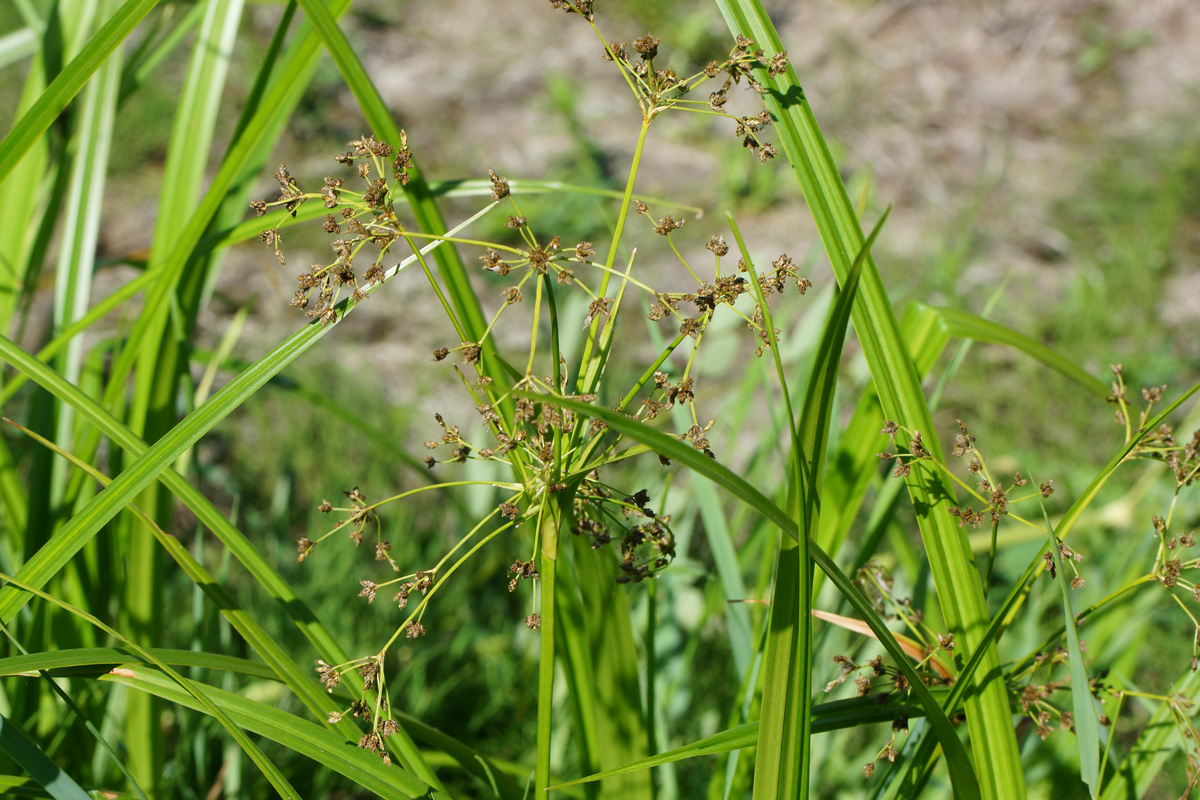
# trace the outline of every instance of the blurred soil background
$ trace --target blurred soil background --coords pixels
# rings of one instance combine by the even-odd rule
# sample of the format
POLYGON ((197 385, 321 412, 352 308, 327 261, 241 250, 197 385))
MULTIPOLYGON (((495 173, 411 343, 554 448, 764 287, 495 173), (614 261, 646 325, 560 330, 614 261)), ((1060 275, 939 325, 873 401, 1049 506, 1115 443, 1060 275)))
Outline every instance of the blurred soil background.
MULTIPOLYGON (((1166 383, 1181 391, 1200 377, 1200 11, 1193 0, 886 2, 767 2, 853 197, 865 197, 864 229, 893 209, 876 249, 878 266, 899 310, 910 299, 979 312, 998 294, 990 316, 1048 344, 1107 381, 1109 363, 1123 363, 1131 389, 1166 383)), ((536 0, 357 1, 343 20, 343 28, 402 126, 428 179, 485 178, 489 167, 512 179, 533 178, 621 188, 640 120, 636 106, 587 26, 536 0)), ((431 411, 463 407, 451 369, 429 363, 433 349, 458 343, 416 271, 401 275, 285 374, 351 414, 321 411, 291 391, 259 394, 200 446, 205 487, 276 551, 280 568, 294 575, 294 540, 329 524, 313 508, 358 483, 371 501, 421 481, 397 450, 439 436, 431 411)), ((787 251, 821 291, 833 281, 796 181, 781 158, 761 167, 734 136, 731 122, 670 114, 654 126, 638 192, 701 207, 678 239, 699 270, 710 262, 701 247, 732 209, 761 266, 787 251)), ((986 449, 1077 489, 1121 446, 1111 411, 1054 374, 1003 347, 976 346, 943 399, 942 435, 962 416, 986 449)), ((470 739, 523 718, 511 686, 533 686, 533 660, 503 668, 486 655, 531 646, 518 623, 527 610, 500 588, 490 600, 440 610, 432 644, 407 654, 397 705, 470 739), (438 658, 469 651, 482 667, 446 676, 438 658), (479 696, 494 698, 492 707, 461 704, 479 696)), ((112 263, 96 280, 101 295, 134 274, 121 260, 148 249, 175 94, 187 64, 182 56, 169 62, 122 108, 101 243, 112 263)), ((317 225, 285 229, 286 269, 256 241, 231 249, 206 319, 205 339, 215 347, 239 308, 253 306, 236 352, 251 361, 306 321, 288 305, 297 272, 329 252, 317 225)), ((354 100, 326 57, 300 112, 264 172, 259 198, 274 199, 273 165, 284 161, 303 188, 316 191, 323 176, 350 177, 330 159, 365 131, 354 100)), ((649 32, 662 38, 660 64, 689 75, 728 52, 733 41, 713 4, 686 0, 649 3, 599 0, 596 17, 607 38, 626 41, 649 32)), ((398 561, 424 566, 463 531, 420 537, 443 526, 440 502, 391 505, 384 513, 398 561)), ((613 209, 577 196, 521 200, 533 227, 546 236, 603 241, 613 209)), ((253 2, 228 86, 227 138, 283 6, 253 2)), ((345 613, 366 555, 331 547, 310 601, 328 613, 345 613)), ((24 73, 20 64, 0 73, 0 130, 9 128, 24 73)), ((471 573, 499 588, 513 553, 498 551, 471 573)), ((687 285, 669 254, 641 265, 674 290, 687 285)), ((450 225, 479 206, 477 198, 446 203, 450 225)), ((499 289, 479 275, 486 312, 499 306, 499 289)), ((45 331, 31 323, 24 344, 36 347, 45 331)), ((0 35, 14 25, 14 12, 0 8, 0 35)), ((758 111, 753 93, 741 92, 743 113, 758 111)), ((501 749, 514 758, 529 751, 517 740, 501 749)), ((496 219, 477 232, 504 235, 496 219)), ((743 331, 738 360, 754 347, 743 331)))

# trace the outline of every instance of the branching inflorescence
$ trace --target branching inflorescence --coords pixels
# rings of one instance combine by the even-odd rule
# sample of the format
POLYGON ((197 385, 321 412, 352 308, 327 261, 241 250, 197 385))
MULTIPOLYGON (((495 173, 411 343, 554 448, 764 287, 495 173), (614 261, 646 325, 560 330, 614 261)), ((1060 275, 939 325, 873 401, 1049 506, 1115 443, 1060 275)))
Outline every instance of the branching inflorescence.
MULTIPOLYGON (((641 129, 616 227, 602 257, 591 241, 564 244, 558 236, 545 236, 522 210, 509 180, 488 169, 492 203, 485 211, 506 207, 510 241, 488 242, 410 230, 397 212, 414 165, 406 134, 394 145, 364 135, 334 160, 355 170, 357 182, 328 176, 318 192, 305 192, 283 165, 275 175, 281 191, 277 200, 250 204, 260 216, 277 207, 294 216, 301 203, 319 200, 328 210, 323 229, 332 236, 332 260, 301 271, 292 304, 323 326, 332 324, 402 267, 386 268, 385 262, 399 259, 398 245, 411 250, 450 320, 456 339, 433 351, 433 362, 451 362, 481 420, 477 427, 451 423, 438 413, 439 438, 426 441, 428 468, 477 460, 503 465, 511 481, 451 481, 370 503, 357 487, 345 493, 350 505, 339 508, 324 500, 318 510, 345 514, 327 533, 298 542, 302 562, 329 536, 346 529, 356 545, 372 534, 376 561, 388 563, 395 576, 387 580, 358 579, 359 595, 371 604, 384 589, 408 616, 378 653, 340 665, 317 664, 321 679, 331 691, 347 670, 358 670, 368 694, 345 712, 371 722, 371 731, 359 745, 386 758, 382 737, 395 728, 384 693, 383 666, 388 649, 399 639, 424 635, 423 614, 444 581, 483 545, 510 530, 532 529, 532 553, 517 557, 508 572, 510 592, 526 580, 534 587, 526 627, 539 631, 538 587, 543 578, 540 558, 556 558, 558 529, 599 550, 615 543, 618 583, 650 579, 676 555, 669 515, 656 508, 647 490, 622 491, 601 475, 638 451, 597 420, 583 421, 549 401, 558 396, 606 406, 637 420, 651 421, 673 408, 686 408, 691 422, 677 437, 713 457, 708 434, 715 422, 699 417, 695 408, 699 345, 719 307, 738 315, 759 335, 758 356, 771 344, 761 304, 791 283, 801 295, 812 286, 786 254, 757 276, 758 293, 746 275, 752 268, 746 255, 724 270, 730 249, 723 235, 714 232, 705 245, 714 261, 712 278, 702 280, 672 241, 685 222, 670 215, 657 216, 632 193, 648 125, 665 111, 687 111, 733 120, 740 141, 764 164, 776 151, 759 136, 771 121, 767 113, 738 117, 724 110, 731 88, 742 83, 763 92, 750 69, 765 68, 773 75, 787 68, 786 53, 767 58, 749 39, 739 38, 728 57, 684 78, 656 65, 660 41, 648 35, 627 45, 602 39, 604 57, 618 68, 641 109, 641 129), (415 493, 475 483, 501 493, 498 505, 434 564, 408 572, 393 558, 377 517, 380 506, 415 493), (442 277, 425 263, 419 245, 430 240, 478 249, 481 271, 505 280, 495 310, 483 330, 472 330, 447 296, 442 277), (673 326, 674 338, 632 384, 616 394, 602 384, 620 309, 641 293, 649 321, 673 326), (684 291, 655 289, 634 272, 637 250, 630 252, 623 270, 615 264, 630 211, 665 241, 691 286, 684 291), (577 291, 586 297, 586 313, 573 324, 586 332, 583 351, 573 364, 559 348, 559 332, 572 323, 560 317, 558 294, 577 291), (529 350, 524 359, 502 359, 493 335, 497 322, 521 309, 530 314, 529 350), (704 101, 691 99, 692 90, 723 75, 723 83, 704 101), (685 345, 691 348, 674 376, 668 361, 685 345), (750 292, 750 307, 738 300, 750 292)), ((596 30, 591 2, 551 3, 583 19, 596 30)), ((284 265, 281 229, 273 227, 261 236, 284 265)))

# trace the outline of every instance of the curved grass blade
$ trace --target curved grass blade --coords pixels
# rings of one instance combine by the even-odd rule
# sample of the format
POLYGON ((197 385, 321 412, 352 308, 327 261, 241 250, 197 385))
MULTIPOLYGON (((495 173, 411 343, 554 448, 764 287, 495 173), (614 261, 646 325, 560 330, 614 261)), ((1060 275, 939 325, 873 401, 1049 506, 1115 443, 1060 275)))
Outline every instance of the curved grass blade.
POLYGON ((265 704, 197 682, 185 680, 186 690, 157 672, 142 666, 132 666, 117 669, 102 678, 167 700, 173 703, 211 715, 210 706, 229 718, 237 726, 288 747, 351 779, 365 790, 384 798, 419 798, 444 796, 432 791, 430 787, 399 768, 387 766, 379 757, 356 746, 337 733, 265 704))
POLYGON ((1030 356, 1073 381, 1094 396, 1105 400, 1109 394, 1109 387, 1086 371, 1039 342, 1019 332, 995 322, 962 310, 933 306, 925 306, 943 320, 949 335, 1011 346, 1030 356))
MULTIPOLYGON (((333 663, 344 663, 348 658, 304 603, 262 558, 251 544, 193 487, 175 470, 167 469, 158 476, 231 551, 276 600, 323 656, 333 663)), ((224 590, 174 537, 165 536, 155 525, 149 524, 150 529, 157 537, 159 542, 195 583, 200 586, 235 628, 316 716, 325 718, 330 711, 338 710, 308 672, 298 667, 251 616, 242 611, 224 590)), ((35 368, 34 377, 54 394, 71 404, 130 452, 139 455, 149 449, 126 428, 51 371, 35 368)), ((351 719, 343 717, 337 726, 347 737, 357 738, 360 732, 351 719)), ((103 484, 109 480, 71 455, 58 451, 103 484)))
MULTIPOLYGON (((45 670, 34 668, 27 676, 41 678, 45 685, 73 712, 96 742, 100 751, 104 752, 121 773, 139 800, 148 800, 147 795, 135 777, 130 771, 125 759, 123 759, 103 732, 94 725, 85 712, 66 690, 45 670)), ((6 628, 4 632, 17 650, 25 656, 30 655, 21 643, 6 628)))
MULTIPOLYGON (((230 624, 273 670, 272 675, 283 681, 316 717, 321 718, 339 709, 317 685, 310 674, 300 669, 297 665, 254 618, 244 611, 228 593, 176 538, 168 535, 138 507, 131 504, 130 508, 149 530, 156 541, 183 570, 189 579, 204 593, 230 624)), ((88 474, 103 486, 110 485, 112 479, 39 435, 5 418, 11 424, 88 474)), ((359 729, 347 720, 343 720, 342 733, 357 735, 359 729)))
POLYGON ((17 585, 29 595, 35 595, 65 610, 128 646, 141 659, 153 664, 169 677, 177 687, 182 687, 181 693, 197 703, 197 708, 210 714, 224 727, 247 754, 279 794, 287 800, 300 798, 286 778, 274 763, 268 759, 254 743, 220 708, 191 688, 184 678, 167 665, 95 617, 36 588, 25 584, 10 576, 0 575, 0 580, 17 585))
MULTIPOLYGON (((28 654, 0 659, 0 677, 37 677, 42 670, 54 677, 98 678, 123 665, 129 665, 137 660, 134 653, 126 649, 105 647, 62 650, 28 654)), ((447 755, 463 769, 488 783, 494 781, 500 797, 509 800, 519 800, 522 796, 522 790, 495 761, 479 753, 462 742, 417 719, 393 710, 396 720, 415 739, 447 755)), ((147 648, 148 652, 161 661, 173 667, 199 668, 277 682, 280 678, 271 667, 257 661, 217 653, 163 648, 147 648)), ((343 708, 355 699, 342 686, 332 693, 332 699, 343 708)), ((910 710, 908 716, 919 716, 920 710, 910 710)), ((324 687, 319 687, 320 694, 328 695, 324 687)), ((832 711, 827 716, 836 720, 832 711)))
MULTIPOLYGON (((36 677, 43 671, 55 677, 98 677, 121 665, 137 661, 137 655, 131 650, 113 647, 77 648, 19 655, 0 659, 0 677, 36 677)), ((159 660, 173 667, 191 667, 238 674, 261 679, 278 680, 276 673, 268 666, 260 662, 218 653, 166 648, 145 648, 149 653, 159 660)))
MULTIPOLYGON (((759 740, 759 721, 754 721, 701 739, 697 741, 615 769, 598 773, 551 787, 557 789, 597 781, 616 775, 701 756, 725 753, 756 746, 759 740)), ((815 705, 812 709, 811 732, 820 733, 892 721, 901 716, 915 719, 924 716, 924 708, 916 705, 881 706, 872 698, 856 698, 815 705)))
MULTIPOLYGON (((169 469, 182 453, 262 385, 331 329, 317 324, 307 326, 270 352, 250 369, 242 373, 152 446, 72 518, 53 539, 48 542, 23 565, 17 576, 20 581, 39 589, 93 536, 159 474, 169 469)), ((24 371, 47 369, 6 338, 0 337, 0 356, 24 371)), ((30 596, 11 586, 0 590, 0 622, 8 623, 30 596)))
MULTIPOLYGON (((569 409, 583 417, 595 417, 606 423, 610 429, 640 443, 649 449, 679 463, 713 481, 744 502, 792 538, 798 537, 798 527, 788 514, 733 471, 671 436, 608 409, 557 396, 514 392, 516 396, 569 409)), ((811 558, 826 574, 868 625, 900 669, 908 678, 928 716, 939 741, 949 755, 948 764, 956 795, 961 800, 979 797, 979 785, 970 767, 970 761, 953 727, 938 703, 912 667, 900 646, 869 603, 826 553, 814 542, 809 542, 811 558)), ((592 467, 584 466, 583 475, 592 467)))
POLYGON ((0 750, 4 751, 56 800, 91 800, 91 795, 86 792, 65 772, 31 739, 15 723, 0 714, 0 750))
POLYGON ((80 52, 46 88, 35 102, 0 142, 0 183, 6 178, 23 156, 42 135, 100 66, 129 35, 159 0, 128 0, 97 32, 80 52))

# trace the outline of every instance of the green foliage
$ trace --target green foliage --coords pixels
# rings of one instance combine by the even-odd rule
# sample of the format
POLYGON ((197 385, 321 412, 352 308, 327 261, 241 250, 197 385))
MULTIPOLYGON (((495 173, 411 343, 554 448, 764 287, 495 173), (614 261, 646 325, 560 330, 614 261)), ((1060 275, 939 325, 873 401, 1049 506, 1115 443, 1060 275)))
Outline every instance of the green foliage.
MULTIPOLYGON (((953 289, 977 242, 968 230, 947 233, 922 291, 941 293, 941 306, 912 303, 899 315, 876 265, 887 211, 863 234, 869 179, 855 176, 857 207, 770 19, 756 0, 622 5, 593 20, 590 2, 556 2, 540 12, 589 42, 627 91, 629 153, 619 152, 591 123, 579 76, 550 73, 539 114, 575 144, 540 176, 424 175, 420 166, 452 164, 453 143, 406 134, 364 63, 365 32, 394 25, 387 3, 356 8, 358 29, 341 21, 350 0, 298 0, 256 33, 240 0, 21 3, 0 12, 0 60, 25 66, 0 156, 0 189, 15 205, 0 235, 0 338, 6 429, 0 443, 0 616, 9 642, 0 657, 0 791, 112 791, 157 798, 292 796, 485 797, 913 797, 1127 796, 1192 789, 1197 737, 1190 718, 1198 637, 1193 481, 1200 469, 1200 440, 1167 427, 1200 386, 1168 394, 1159 376, 1194 368, 1181 353, 1151 355, 1156 302, 1189 252, 1200 162, 1187 132, 1134 159, 1124 149, 1061 214, 1062 226, 1099 280, 1082 279, 1063 313, 1016 329, 966 311, 953 289), (1022 409, 1071 448, 1016 441, 1013 456, 978 444, 963 421, 940 437, 937 410, 979 393, 1001 396, 991 348, 1001 348, 1043 386, 1022 409), (813 288, 818 245, 802 266, 741 233, 791 191, 786 159, 808 206, 834 279, 813 288), (102 254, 106 179, 146 169, 155 175, 156 210, 144 252, 102 254), (708 192, 738 207, 722 221, 708 197, 675 197, 653 163, 656 145, 714 132, 736 136, 711 145, 708 192), (290 333, 278 334, 244 264, 299 271, 290 333), (315 151, 359 121, 337 110, 347 87, 367 127, 337 154, 315 151), (1061 403, 1119 416, 1108 441, 1058 409, 1061 403), (254 186, 273 171, 280 196, 254 201, 254 186), (359 340, 395 342, 386 367, 359 340), (1100 377, 1091 363, 1129 361, 1100 377)), ((1093 29, 1078 67, 1095 79, 1138 40, 1093 29)), ((1000 409, 975 403, 988 431, 1000 409)))

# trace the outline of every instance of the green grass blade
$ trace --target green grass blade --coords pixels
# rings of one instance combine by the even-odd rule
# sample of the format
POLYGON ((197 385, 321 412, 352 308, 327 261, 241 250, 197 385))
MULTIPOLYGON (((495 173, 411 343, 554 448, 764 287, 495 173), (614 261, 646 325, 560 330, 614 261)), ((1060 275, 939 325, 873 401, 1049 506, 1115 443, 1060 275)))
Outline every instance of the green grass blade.
MULTIPOLYGON (((711 480, 744 502, 790 537, 797 538, 798 530, 795 521, 783 510, 736 473, 677 439, 616 412, 562 397, 515 392, 514 395, 572 410, 582 417, 595 417, 605 422, 611 430, 621 434, 711 480)), ((962 799, 979 797, 979 788, 966 753, 946 715, 914 670, 899 644, 869 603, 848 578, 816 543, 810 541, 809 545, 813 560, 828 576, 872 630, 881 644, 908 678, 927 714, 941 744, 949 755, 948 764, 957 796, 962 799)), ((583 472, 591 471, 588 465, 583 472)))
MULTIPOLYGON (((868 383, 855 404, 854 413, 842 433, 836 451, 829 461, 829 470, 822 495, 822 510, 817 541, 826 552, 837 553, 844 543, 872 482, 877 480, 878 469, 879 433, 885 420, 873 385, 868 383)), ((921 311, 923 307, 909 304, 901 321, 901 330, 913 355, 918 376, 926 376, 949 341, 945 329, 935 314, 921 311)), ((871 557, 875 549, 865 537, 860 543, 851 572, 855 572, 871 557)), ((823 574, 818 574, 815 581, 814 598, 822 585, 823 574)), ((898 491, 885 484, 876 504, 888 493, 898 491)))
MULTIPOLYGON (((68 160, 50 157, 50 136, 44 133, 35 140, 6 177, 0 180, 0 198, 28 197, 27 201, 6 203, 3 223, 0 227, 0 324, 3 330, 17 330, 19 325, 18 313, 32 294, 45 255, 39 241, 49 236, 45 229, 49 224, 48 216, 59 195, 59 164, 68 160)), ((40 536, 36 528, 29 532, 30 497, 24 481, 19 475, 16 460, 5 442, 0 441, 0 496, 10 529, 0 552, 14 570, 24 557, 28 537, 40 536)), ((45 88, 48 58, 37 57, 30 61, 22 92, 13 115, 22 115, 32 106, 45 88)), ((50 47, 43 25, 28 13, 26 23, 29 29, 38 31, 37 47, 50 47)), ((32 510, 35 518, 42 515, 40 497, 32 510)))
POLYGON ((80 52, 46 88, 38 99, 0 143, 0 182, 6 178, 25 154, 37 141, 100 66, 129 35, 140 21, 157 4, 158 0, 128 0, 97 32, 80 52))
POLYGON ((724 753, 755 746, 758 740, 760 724, 756 721, 706 737, 697 741, 618 768, 601 772, 551 787, 557 789, 583 784, 700 756, 724 753))
POLYGON ((150 256, 152 266, 165 257, 186 224, 200 194, 223 90, 244 0, 208 0, 183 85, 180 89, 164 172, 150 256))
POLYGON ((185 681, 189 691, 152 669, 135 665, 107 675, 101 680, 114 682, 160 697, 178 705, 208 714, 212 713, 204 704, 209 703, 226 715, 239 727, 286 746, 351 779, 364 790, 385 798, 417 798, 433 796, 430 787, 402 770, 385 765, 379 757, 355 746, 341 735, 268 705, 193 681, 185 681))
POLYGON ((299 800, 299 796, 276 765, 270 761, 244 732, 230 720, 226 713, 197 691, 170 667, 95 617, 48 594, 8 576, 0 575, 0 580, 20 586, 23 591, 47 601, 65 610, 128 646, 141 659, 151 663, 164 673, 175 686, 182 687, 182 693, 197 703, 195 707, 212 715, 224 727, 247 754, 284 800, 299 800))
MULTIPOLYGON (((125 284, 91 308, 88 312, 44 345, 37 353, 37 359, 47 363, 66 348, 75 337, 92 326, 97 321, 124 303, 147 286, 152 276, 143 274, 125 284)), ((6 405, 15 395, 17 391, 29 379, 23 374, 18 373, 7 379, 0 391, 0 406, 6 405)))
MULTIPOLYGON (((756 746, 759 741, 759 720, 730 729, 616 769, 598 773, 552 787, 556 789, 577 785, 700 756, 725 753, 756 746)), ((881 706, 872 698, 856 698, 815 705, 812 709, 811 731, 819 733, 893 721, 900 715, 910 718, 920 718, 924 713, 922 707, 911 705, 881 706)))
MULTIPOLYGON (((175 273, 157 268, 168 259, 200 195, 222 91, 242 9, 242 0, 206 0, 204 17, 197 34, 177 104, 160 194, 147 271, 159 275, 159 286, 173 285, 175 273)), ((205 273, 218 267, 218 260, 193 260, 170 299, 175 308, 175 324, 164 329, 167 335, 147 337, 139 348, 135 384, 128 417, 131 429, 149 441, 156 441, 175 424, 180 383, 185 365, 187 341, 191 338, 204 297, 205 273)), ((129 634, 145 646, 161 637, 165 566, 156 537, 135 522, 125 555, 131 572, 141 578, 127 583, 122 610, 129 634)), ((131 696, 125 716, 131 770, 153 794, 166 752, 161 737, 154 735, 160 724, 160 704, 145 694, 131 696)), ((166 526, 173 506, 161 485, 151 482, 136 500, 151 521, 166 526)))
MULTIPOLYGON (((121 665, 138 661, 135 653, 127 649, 112 647, 91 648, 77 648, 11 656, 0 659, 0 676, 36 677, 42 671, 56 677, 98 677, 121 665)), ((191 667, 239 674, 259 679, 278 680, 276 673, 260 662, 218 653, 166 648, 148 648, 147 652, 159 660, 173 667, 191 667)))
MULTIPOLYGON (((225 520, 219 511, 175 470, 165 469, 157 475, 197 516, 200 522, 209 528, 280 605, 284 613, 293 620, 322 656, 331 663, 342 663, 349 660, 345 652, 319 622, 305 603, 262 557, 251 543, 225 520)), ((93 401, 65 382, 57 374, 6 341, 0 338, 0 354, 64 401, 71 404, 108 436, 133 455, 141 456, 150 448, 93 401)), ((268 637, 258 640, 251 635, 248 640, 257 647, 285 680, 311 707, 323 709, 327 700, 321 696, 311 677, 288 661, 286 655, 273 655, 274 650, 268 637)), ((165 542, 176 556, 186 561, 190 557, 175 540, 168 538, 165 542)), ((349 731, 354 725, 344 718, 340 725, 349 731)), ((402 747, 410 745, 406 737, 397 737, 402 747)), ((348 675, 346 680, 357 685, 356 676, 348 675)))
MULTIPOLYGON (((55 677, 98 678, 121 666, 136 666, 137 655, 128 649, 108 647, 48 651, 0 658, 0 677, 36 677, 43 671, 55 677)), ((516 800, 522 797, 521 788, 490 759, 464 744, 421 721, 393 710, 396 719, 412 737, 449 756, 462 768, 484 781, 494 780, 502 798, 516 800)), ((147 653, 173 668, 195 668, 240 675, 263 680, 278 681, 279 677, 272 668, 258 661, 218 653, 164 648, 147 648, 147 653)), ((318 686, 319 693, 330 697, 343 708, 354 698, 341 686, 330 696, 323 687, 318 686)), ((909 716, 920 715, 919 709, 910 711, 909 716)), ((818 716, 819 725, 825 716, 818 716)), ((826 715, 833 719, 834 713, 826 715)))
POLYGON ((179 20, 172 20, 165 15, 160 17, 137 45, 129 52, 127 67, 122 80, 121 93, 122 101, 146 84, 148 80, 160 70, 176 49, 199 24, 207 9, 206 5, 196 2, 179 20), (159 33, 164 19, 174 23, 165 33, 159 33))
POLYGON ((38 46, 38 36, 31 27, 23 27, 0 38, 0 70, 5 67, 37 52, 38 46))
POLYGON ((1028 355, 1073 381, 1093 395, 1102 399, 1107 397, 1110 390, 1108 386, 1078 366, 1039 342, 1019 332, 995 322, 964 311, 942 307, 927 307, 944 321, 949 335, 1011 346, 1028 355))
POLYGON ((86 792, 65 772, 32 740, 12 721, 0 714, 0 749, 6 753, 56 800, 91 800, 91 796, 86 792))
MULTIPOLYGON (((572 733, 581 769, 586 772, 601 771, 645 757, 647 736, 640 704, 636 652, 628 603, 623 589, 613 590, 616 573, 612 566, 599 560, 587 544, 576 537, 560 541, 555 597, 553 602, 556 630, 555 655, 559 662, 559 673, 566 681, 573 728, 572 733)), ((650 785, 640 776, 609 782, 602 787, 604 796, 649 796, 650 785)), ((539 712, 544 702, 539 698, 539 712)))
MULTIPOLYGON (((314 679, 310 671, 302 670, 255 620, 237 604, 233 598, 175 537, 167 535, 158 525, 136 506, 131 506, 134 513, 141 519, 160 547, 179 565, 190 580, 199 587, 230 624, 273 670, 272 675, 282 680, 316 717, 322 718, 339 709, 314 679)), ((22 427, 17 427, 84 471, 103 486, 111 484, 110 478, 53 443, 22 427)), ((357 734, 357 729, 352 722, 344 719, 341 727, 345 735, 357 734)))
POLYGON ((788 510, 800 533, 795 543, 783 538, 778 558, 776 582, 772 597, 763 685, 761 728, 755 767, 754 798, 805 796, 809 795, 810 713, 812 698, 812 569, 807 545, 819 526, 819 498, 822 491, 826 443, 842 345, 861 270, 862 259, 887 219, 884 214, 857 258, 843 290, 834 299, 816 356, 799 417, 794 420, 772 316, 736 224, 733 233, 748 265, 783 392, 792 437, 788 510))
MULTIPOLYGON (((112 484, 94 498, 49 542, 24 564, 17 576, 20 581, 40 588, 93 536, 159 474, 171 467, 176 458, 229 413, 248 398, 267 380, 291 362, 332 328, 310 324, 274 349, 247 371, 241 373, 205 404, 188 416, 119 475, 112 484)), ((4 337, 0 339, 0 357, 24 371, 40 383, 46 384, 45 367, 4 337)), ((29 597, 20 590, 7 587, 0 591, 0 621, 7 623, 29 597)))
POLYGON ((1099 764, 1100 753, 1098 717, 1092 699, 1088 677, 1082 655, 1070 597, 1069 572, 1063 568, 1057 537, 1043 505, 1043 514, 1049 538, 1047 546, 1052 556, 1058 575, 1057 580, 1062 592, 1072 698, 1077 744, 1080 757, 1080 776, 1089 789, 1090 796, 1095 798, 1100 787, 1099 764))
MULTIPOLYGON (((773 316, 741 233, 731 215, 727 215, 734 237, 748 269, 779 382, 790 438, 787 513, 797 527, 798 537, 780 536, 775 577, 771 593, 764 663, 761 679, 761 706, 758 746, 754 766, 753 799, 758 800, 807 796, 810 767, 810 721, 812 664, 811 561, 808 546, 819 488, 813 467, 815 460, 811 440, 801 440, 794 415, 787 378, 780 357, 773 316)), ((814 363, 814 375, 819 371, 820 357, 814 363)), ((816 411, 806 406, 805 413, 816 411)))
MULTIPOLYGON (((859 252, 865 239, 838 171, 794 72, 789 67, 784 74, 772 78, 762 69, 754 76, 768 89, 763 99, 773 118, 781 147, 797 176, 836 275, 843 282, 849 273, 853 256, 859 252)), ((944 618, 955 638, 974 650, 989 619, 980 578, 964 531, 958 527, 948 510, 955 505, 954 487, 945 475, 916 469, 907 480, 914 505, 921 510, 917 517, 944 618)), ((867 256, 853 315, 854 324, 886 416, 913 430, 923 431, 933 458, 942 460, 933 422, 909 353, 874 262, 867 256)), ((967 720, 975 756, 976 785, 988 800, 1019 800, 1025 796, 1024 780, 1005 688, 999 678, 999 660, 994 648, 988 648, 987 661, 967 702, 967 720)), ((753 38, 769 57, 784 50, 773 24, 758 0, 717 0, 731 32, 753 38)))

